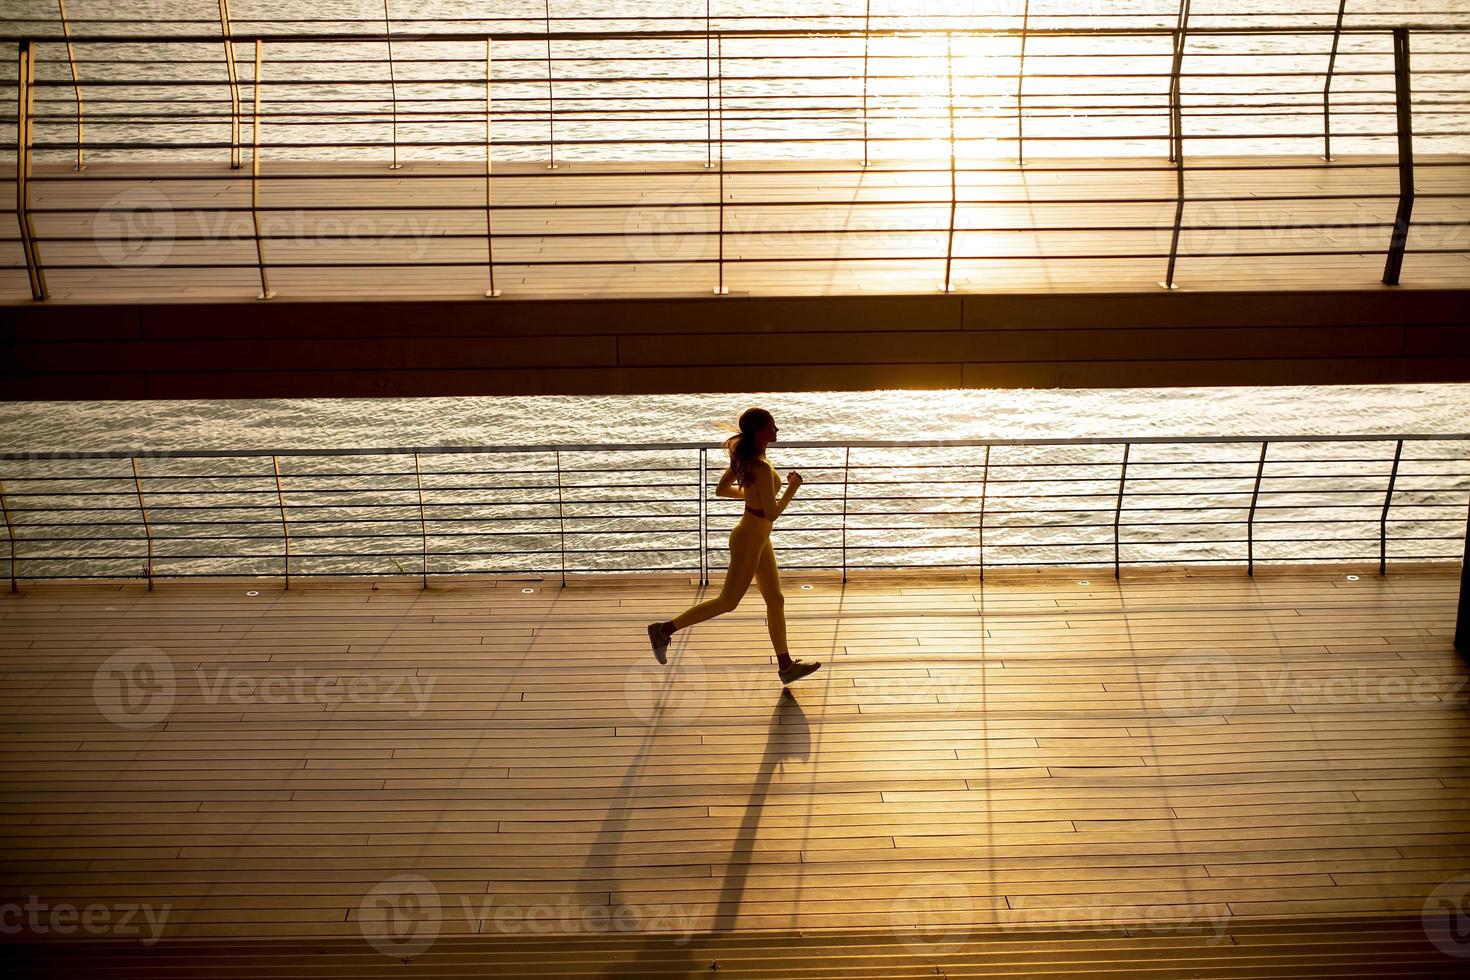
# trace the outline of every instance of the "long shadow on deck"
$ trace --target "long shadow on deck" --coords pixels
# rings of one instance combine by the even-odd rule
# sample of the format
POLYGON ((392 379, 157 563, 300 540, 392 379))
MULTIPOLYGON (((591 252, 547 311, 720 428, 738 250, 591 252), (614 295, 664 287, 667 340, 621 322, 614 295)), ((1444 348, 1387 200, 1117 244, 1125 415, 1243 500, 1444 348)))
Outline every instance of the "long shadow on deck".
MULTIPOLYGON (((725 866, 726 872, 714 912, 709 918, 714 933, 733 929, 744 895, 760 821, 776 767, 783 759, 807 759, 810 749, 810 729, 804 713, 795 696, 784 687, 772 708, 765 748, 746 802, 746 808, 725 866)), ((691 938, 712 933, 649 933, 630 960, 607 964, 604 977, 645 977, 655 966, 659 974, 678 969, 709 969, 709 962, 694 962, 704 956, 691 946, 691 938)), ((619 811, 610 810, 597 842, 615 847, 624 835, 625 816, 615 816, 619 811)), ((647 738, 629 769, 618 799, 629 799, 648 748, 647 738)), ((614 887, 609 905, 616 910, 621 904, 614 887)), ((593 871, 590 855, 582 880, 593 871)))

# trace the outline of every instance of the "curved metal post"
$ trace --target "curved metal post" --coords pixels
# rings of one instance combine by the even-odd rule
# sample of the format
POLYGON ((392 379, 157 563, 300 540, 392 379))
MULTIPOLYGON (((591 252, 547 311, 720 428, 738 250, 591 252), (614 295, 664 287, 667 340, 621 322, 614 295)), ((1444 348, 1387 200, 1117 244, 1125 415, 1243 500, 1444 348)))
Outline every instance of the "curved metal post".
POLYGON ((389 0, 383 0, 383 18, 387 49, 390 84, 391 138, 391 159, 389 169, 401 169, 397 156, 397 142, 398 134, 397 125, 396 82, 396 72, 393 51, 391 24, 389 9, 389 0))
POLYGON ((711 0, 706 0, 706 9, 705 13, 706 27, 705 37, 706 45, 706 131, 707 159, 703 167, 709 169, 714 167, 713 148, 713 106, 711 93, 712 75, 712 39, 711 16, 711 0))
POLYGON ((78 71, 70 30, 68 17, 64 0, 57 0, 60 20, 65 42, 65 46, 73 85, 76 107, 76 160, 74 170, 85 171, 83 144, 84 146, 83 100, 80 89, 78 71))
POLYGON ((9 538, 10 556, 10 590, 13 594, 18 591, 17 578, 17 541, 12 520, 5 497, 3 481, 0 481, 0 513, 3 513, 9 538))
POLYGON ((1174 278, 1177 261, 1178 246, 1182 228, 1182 217, 1185 204, 1184 167, 1182 144, 1182 100, 1181 79, 1182 61, 1185 44, 1189 11, 1189 0, 1181 0, 1179 28, 1174 32, 1174 47, 1171 71, 1170 106, 1170 161, 1175 163, 1176 200, 1174 221, 1165 279, 1158 283, 1166 289, 1175 289, 1174 278))
POLYGON ((719 151, 717 161, 717 193, 718 227, 717 239, 718 247, 717 269, 718 281, 713 290, 715 295, 726 295, 729 291, 724 281, 725 205, 723 155, 723 106, 722 63, 722 35, 717 35, 716 40, 716 59, 718 79, 717 85, 718 109, 718 132, 719 151))
POLYGON ((1127 469, 1131 447, 1131 443, 1125 443, 1118 487, 1117 500, 1113 525, 1114 539, 1114 555, 1115 579, 1120 577, 1120 523, 1127 469))
POLYGON ((30 178, 33 162, 32 154, 35 70, 33 45, 29 39, 22 39, 18 45, 17 103, 16 128, 17 132, 15 210, 32 299, 39 301, 49 297, 31 212, 30 178))
POLYGON ((485 295, 492 298, 500 296, 502 291, 495 286, 495 263, 493 247, 492 208, 492 188, 491 184, 492 164, 492 140, 491 117, 492 94, 491 90, 492 42, 488 35, 485 39, 485 211, 487 262, 489 285, 485 295))
POLYGON ((1324 82, 1322 102, 1323 102, 1323 137, 1324 141, 1323 160, 1332 161, 1330 145, 1331 134, 1330 127, 1330 93, 1336 57, 1338 52, 1342 25, 1345 11, 1346 0, 1339 0, 1339 4, 1324 82))
POLYGON ((1262 441, 1256 474, 1247 519, 1247 530, 1248 560, 1247 571, 1248 575, 1253 576, 1254 557, 1253 552, 1253 525, 1267 453, 1269 441, 1262 441))
POLYGON ((847 583, 847 546, 846 542, 849 476, 850 476, 850 453, 851 447, 844 447, 844 473, 841 518, 840 522, 841 544, 842 583, 847 583))
POLYGON ((871 0, 865 0, 863 51, 862 121, 863 143, 863 155, 861 166, 866 167, 870 165, 869 144, 869 51, 871 24, 871 0))
POLYGON ((1017 149, 1016 154, 1018 164, 1024 164, 1023 98, 1024 71, 1027 41, 1029 29, 1029 0, 1025 0, 1023 11, 1023 21, 1020 39, 1020 47, 1017 77, 1016 96, 1017 149))
POLYGON ((980 579, 983 583, 985 566, 984 559, 984 539, 986 503, 988 487, 988 470, 990 462, 991 447, 988 443, 985 447, 984 461, 982 475, 982 489, 980 501, 980 509, 978 530, 979 538, 979 573, 980 579))
POLYGON ((708 461, 706 448, 701 447, 699 451, 698 504, 699 559, 700 585, 708 585, 707 538, 708 506, 707 498, 708 461))
POLYGON ((550 0, 545 0, 546 63, 548 102, 547 114, 548 126, 548 143, 549 161, 546 169, 552 170, 557 169, 555 156, 554 114, 555 110, 550 18, 550 0))
POLYGON ((1383 284, 1397 285, 1399 281, 1415 197, 1413 151, 1411 82, 1408 29, 1396 27, 1393 31, 1399 188, 1399 201, 1382 279, 1383 284))
POLYGON ((1470 511, 1467 511, 1466 536, 1462 563, 1453 646, 1463 654, 1470 654, 1470 511))
POLYGON ((141 486, 141 480, 137 457, 131 457, 131 463, 135 484, 135 488, 147 544, 147 556, 145 568, 149 591, 153 590, 153 577, 154 549, 150 526, 148 521, 144 496, 141 486))
POLYGON ((262 84, 263 42, 258 37, 254 43, 254 59, 252 137, 251 209, 253 231, 261 290, 256 298, 264 300, 272 298, 275 294, 270 288, 264 259, 259 208, 262 116, 262 84))
POLYGON ((1169 161, 1174 162, 1177 149, 1182 149, 1182 136, 1180 132, 1181 117, 1173 109, 1181 100, 1180 62, 1182 57, 1183 44, 1188 21, 1190 0, 1181 0, 1173 37, 1174 45, 1174 56, 1170 82, 1169 97, 1170 104, 1169 161))
POLYGON ((955 109, 954 102, 955 97, 952 52, 952 32, 946 32, 946 55, 948 86, 949 169, 951 197, 945 263, 944 279, 940 285, 941 291, 947 292, 956 291, 952 280, 952 264, 957 204, 955 109))
POLYGON ((278 502, 283 538, 284 553, 283 558, 284 567, 285 589, 289 590, 290 582, 290 545, 289 530, 280 473, 279 460, 278 456, 272 455, 272 461, 278 498, 278 502))
POLYGON ((1394 491, 1395 484, 1403 447, 1403 439, 1397 440, 1380 521, 1380 551, 1379 574, 1386 574, 1386 525, 1394 491))
POLYGON ((238 71, 235 58, 230 11, 228 0, 219 0, 218 4, 230 96, 231 150, 230 169, 241 169, 240 115, 240 100, 238 71))
POLYGON ((422 588, 426 590, 428 585, 428 562, 427 533, 420 454, 415 451, 414 461, 422 539, 421 551, 422 565, 422 588))
POLYGON ((559 542, 561 568, 561 586, 566 587, 566 564, 564 507, 562 473, 560 463, 560 451, 555 451, 555 458, 558 496, 559 542))

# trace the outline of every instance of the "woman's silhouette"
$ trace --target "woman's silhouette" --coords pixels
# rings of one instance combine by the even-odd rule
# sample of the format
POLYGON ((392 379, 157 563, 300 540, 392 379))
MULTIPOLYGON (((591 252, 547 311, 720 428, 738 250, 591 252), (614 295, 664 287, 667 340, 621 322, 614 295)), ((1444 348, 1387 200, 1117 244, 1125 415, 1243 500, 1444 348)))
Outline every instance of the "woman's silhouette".
POLYGON ((776 498, 781 480, 764 456, 766 445, 777 440, 778 428, 768 410, 751 407, 739 417, 739 434, 732 436, 723 443, 731 461, 715 492, 719 496, 745 500, 746 509, 729 535, 730 563, 719 595, 687 609, 672 620, 648 624, 648 634, 658 663, 667 663, 665 652, 673 632, 736 609, 754 576, 766 604, 770 637, 778 660, 778 674, 784 685, 811 673, 822 664, 792 659, 788 653, 784 615, 784 600, 769 532, 803 481, 797 471, 789 472, 785 493, 776 498))

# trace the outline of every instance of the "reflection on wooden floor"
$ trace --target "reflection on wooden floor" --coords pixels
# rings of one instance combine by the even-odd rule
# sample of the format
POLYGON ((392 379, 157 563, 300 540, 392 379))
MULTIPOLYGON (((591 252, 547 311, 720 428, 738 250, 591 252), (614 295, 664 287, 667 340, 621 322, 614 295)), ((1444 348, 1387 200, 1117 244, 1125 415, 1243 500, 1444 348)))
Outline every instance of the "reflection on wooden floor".
MULTIPOLYGON (((921 958, 978 936, 1019 944, 1018 929, 1081 930, 1099 944, 1131 921, 1173 922, 1154 939, 1189 944, 1278 915, 1315 920, 1280 943, 1358 916, 1414 920, 1470 861, 1467 669, 1450 644, 1459 567, 1377 571, 1316 567, 1240 570, 1124 569, 1124 574, 1005 571, 976 576, 872 575, 849 582, 789 571, 786 608, 793 652, 826 665, 782 695, 756 589, 737 611, 677 635, 665 668, 650 657, 643 626, 712 593, 677 578, 442 582, 426 593, 411 585, 192 583, 31 585, 0 595, 0 669, 4 678, 6 893, 30 896, 43 908, 134 905, 163 913, 159 939, 328 939, 414 957, 422 925, 442 957, 470 936, 514 943, 562 933, 636 963, 643 941, 715 931, 772 930, 768 952, 800 930, 856 930, 895 955, 921 958)), ((657 948, 681 958, 734 938, 657 948)), ((113 923, 94 938, 127 938, 113 923)))
MULTIPOLYGON (((732 294, 785 295, 938 292, 949 250, 950 180, 947 160, 922 164, 878 162, 866 171, 851 161, 728 163, 723 173, 690 164, 568 163, 551 172, 536 163, 494 165, 495 286, 507 298, 710 294, 722 282, 732 294)), ((338 164, 263 161, 261 231, 270 287, 282 298, 482 298, 489 284, 483 165, 411 162, 393 172, 384 163, 338 164)), ((39 167, 31 198, 49 287, 57 301, 255 300, 260 288, 248 171, 208 163, 143 165, 93 162, 82 176, 59 164, 39 167)), ((957 176, 952 281, 959 292, 1157 290, 1165 277, 1175 215, 1175 174, 1167 160, 1140 158, 1106 160, 1107 170, 1067 174, 1059 168, 1099 164, 1091 160, 1031 160, 1022 171, 999 161, 957 176)), ((1379 287, 1399 194, 1393 157, 1339 157, 1327 168, 1317 156, 1190 158, 1175 284, 1188 290, 1379 287)), ((1409 248, 1439 251, 1405 256, 1403 287, 1465 286, 1470 272, 1470 160, 1462 156, 1420 154, 1409 248)), ((1 240, 0 301, 30 298, 17 234, 1 240)), ((0 206, 14 210, 14 182, 0 186, 0 206)))

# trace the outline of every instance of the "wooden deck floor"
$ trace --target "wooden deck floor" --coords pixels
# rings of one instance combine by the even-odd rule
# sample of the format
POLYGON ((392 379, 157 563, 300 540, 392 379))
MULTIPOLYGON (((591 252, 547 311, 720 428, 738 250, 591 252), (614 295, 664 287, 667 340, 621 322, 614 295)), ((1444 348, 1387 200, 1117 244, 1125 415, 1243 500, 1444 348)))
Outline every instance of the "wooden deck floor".
POLYGON ((786 576, 791 649, 826 666, 781 694, 755 589, 737 611, 678 635, 665 668, 652 661, 642 628, 703 596, 681 578, 437 583, 428 593, 410 585, 193 583, 32 585, 0 596, 0 678, 4 681, 3 894, 30 896, 46 907, 131 904, 166 911, 160 938, 371 940, 382 902, 417 896, 436 912, 434 938, 528 938, 539 912, 558 934, 633 937, 702 931, 869 929, 922 951, 997 929, 1111 929, 1129 921, 1191 922, 1216 933, 1268 917, 1390 915, 1411 919, 1470 866, 1467 667, 1450 646, 1458 567, 1346 576, 1340 567, 1241 571, 1125 570, 1123 578, 1014 571, 985 577, 873 576, 844 585, 827 576, 786 576))
MULTIPOLYGON (((409 163, 396 172, 381 164, 298 164, 266 160, 260 197, 270 287, 282 298, 482 298, 487 285, 483 171, 467 164, 409 163)), ((495 165, 496 285, 507 298, 710 295, 718 280, 720 174, 693 164, 572 164, 550 172, 533 163, 495 165)), ((81 175, 60 167, 39 169, 32 202, 52 299, 62 302, 250 300, 260 291, 251 221, 249 172, 211 164, 93 164, 81 175)), ((850 162, 727 164, 724 180, 724 283, 733 295, 790 295, 936 292, 944 277, 951 182, 945 160, 924 173, 901 173, 882 161, 866 171, 850 162)), ((1193 198, 1246 193, 1248 201, 1194 201, 1185 208, 1183 233, 1175 284, 1186 289, 1379 288, 1398 189, 1393 158, 1345 157, 1323 170, 1317 157, 1191 158, 1185 193, 1193 198), (1274 170, 1207 170, 1244 161, 1274 170), (1268 253, 1327 250, 1341 254, 1285 257, 1268 253), (1303 195, 1347 195, 1329 200, 1291 199, 1303 195)), ((961 172, 957 185, 957 207, 953 281, 960 292, 1157 290, 1166 270, 1174 212, 1175 176, 1165 160, 1112 160, 1108 166, 1156 168, 1087 173, 1055 172, 1078 161, 1030 160, 1024 172, 961 172), (1109 199, 1103 204, 1066 204, 1068 198, 1109 199)), ((1409 248, 1462 250, 1405 257, 1402 287, 1463 286, 1470 282, 1470 198, 1431 195, 1470 192, 1470 161, 1466 157, 1420 156, 1409 248)), ((6 231, 0 252, 0 302, 25 302, 30 296, 16 234, 6 231)), ((0 208, 14 209, 14 184, 0 186, 0 208)))

